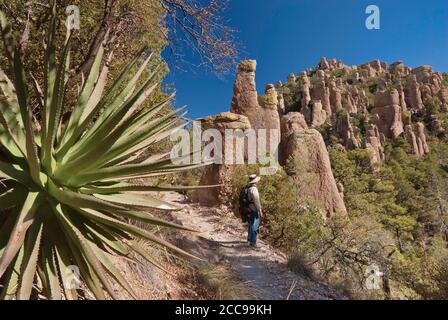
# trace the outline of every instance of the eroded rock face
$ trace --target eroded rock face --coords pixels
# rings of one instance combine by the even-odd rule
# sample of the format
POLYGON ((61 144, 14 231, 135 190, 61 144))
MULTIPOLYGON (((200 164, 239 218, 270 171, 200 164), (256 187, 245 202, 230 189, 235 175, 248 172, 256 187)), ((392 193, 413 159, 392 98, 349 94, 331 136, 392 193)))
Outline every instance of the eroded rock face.
POLYGON ((419 155, 422 156, 430 152, 428 145, 427 144, 425 132, 425 127, 423 123, 419 122, 420 123, 416 123, 414 129, 416 133, 416 137, 417 141, 419 155))
POLYGON ((369 151, 371 155, 370 162, 370 167, 373 169, 378 165, 382 163, 385 159, 383 144, 383 139, 376 125, 372 124, 369 124, 366 129, 366 139, 365 148, 369 151))
POLYGON ((263 110, 261 110, 262 114, 263 122, 265 129, 280 129, 280 121, 278 109, 279 107, 279 100, 276 88, 272 84, 268 84, 265 90, 265 94, 261 100, 262 100, 261 106, 263 110))
POLYGON ((281 139, 279 156, 279 160, 281 165, 285 165, 289 155, 287 151, 288 140, 291 135, 295 132, 301 130, 307 130, 308 126, 303 115, 298 112, 290 112, 281 117, 281 139))
POLYGON ((311 126, 314 127, 318 127, 322 125, 326 122, 327 118, 327 114, 325 110, 323 110, 323 106, 320 100, 313 100, 311 103, 311 126))
POLYGON ((397 139, 404 131, 402 116, 402 109, 400 105, 400 97, 398 91, 394 89, 395 90, 389 91, 378 92, 375 96, 375 107, 373 113, 379 115, 375 124, 376 124, 380 132, 384 134, 386 138, 397 139))
POLYGON ((336 85, 336 82, 333 78, 330 82, 329 86, 330 96, 330 102, 332 113, 336 113, 337 112, 343 108, 342 103, 342 91, 339 86, 336 85))
POLYGON ((405 135, 406 139, 411 146, 412 150, 412 151, 416 156, 420 156, 420 153, 419 148, 417 142, 416 136, 411 125, 410 124, 405 126, 405 135))
POLYGON ((360 135, 359 128, 355 127, 351 124, 351 119, 349 113, 345 113, 338 119, 337 126, 337 131, 344 145, 345 149, 349 150, 361 147, 361 140, 360 135))
POLYGON ((405 136, 409 144, 411 145, 412 151, 417 157, 421 157, 430 152, 426 139, 425 129, 424 124, 419 122, 414 125, 406 125, 405 130, 405 136))
MULTIPOLYGON (((412 152, 417 156, 422 156, 429 152, 425 134, 425 128, 422 123, 412 124, 412 115, 421 110, 430 99, 438 98, 442 103, 442 110, 448 111, 448 87, 445 82, 443 74, 435 72, 428 65, 413 69, 404 65, 403 61, 398 61, 388 67, 386 63, 376 60, 362 65, 350 67, 335 59, 328 60, 323 57, 317 67, 303 71, 300 75, 290 74, 285 85, 279 82, 274 86, 268 85, 263 96, 257 96, 255 81, 256 62, 252 60, 243 61, 239 66, 234 88, 235 92, 232 102, 232 111, 247 117, 253 129, 280 129, 281 134, 280 149, 280 161, 284 166, 288 158, 293 158, 293 174, 299 187, 305 196, 319 204, 320 208, 329 215, 339 212, 345 212, 341 192, 337 192, 337 186, 332 175, 328 157, 320 134, 312 129, 324 125, 340 140, 340 150, 363 148, 369 151, 372 169, 375 169, 385 161, 384 147, 388 139, 395 140, 403 135, 411 144, 412 152), (301 185, 300 174, 315 182, 301 185), (354 118, 363 122, 363 126, 354 125, 354 118), (299 111, 286 113, 286 109, 299 111), (365 136, 360 135, 365 128, 365 136)), ((435 117, 429 125, 432 132, 440 135, 445 134, 441 121, 435 117)))
POLYGON ((420 86, 415 75, 411 75, 407 78, 406 97, 406 101, 407 107, 413 110, 420 110, 423 108, 423 104, 421 95, 420 86))
POLYGON ((331 117, 332 112, 330 100, 330 91, 325 82, 325 74, 322 70, 318 70, 316 77, 312 84, 311 95, 312 99, 314 100, 318 100, 321 102, 323 109, 328 117, 331 117))
POLYGON ((311 203, 321 209, 324 218, 332 216, 337 214, 346 215, 347 211, 342 197, 332 172, 329 156, 323 139, 320 133, 314 129, 300 129, 300 128, 285 138, 285 149, 288 156, 288 172, 291 176, 297 188, 297 194, 299 201, 299 205, 305 206, 311 203))
POLYGON ((444 111, 448 111, 448 87, 444 88, 441 89, 439 93, 439 98, 442 103, 442 110, 444 111))
MULTIPOLYGON (((218 164, 213 164, 206 167, 200 180, 200 185, 223 185, 217 188, 197 189, 193 194, 193 201, 198 202, 203 205, 208 206, 214 206, 229 202, 232 196, 232 191, 230 188, 230 183, 231 171, 234 165, 218 164)), ((244 130, 252 128, 248 119, 248 118, 242 115, 229 112, 225 112, 214 116, 205 117, 202 121, 202 125, 203 129, 215 128, 221 133, 223 137, 226 129, 239 129, 244 130)), ((234 141, 227 141, 223 139, 223 151, 227 148, 231 148, 235 154, 236 150, 234 141)), ((223 162, 225 162, 226 153, 223 154, 223 162)))
POLYGON ((303 72, 300 77, 300 82, 302 91, 301 110, 303 110, 303 114, 307 117, 306 114, 309 104, 311 101, 311 94, 310 92, 311 84, 306 72, 303 72))
POLYGON ((283 93, 283 85, 281 81, 278 81, 276 84, 277 93, 278 95, 278 111, 280 115, 283 115, 285 112, 285 103, 283 93))
POLYGON ((410 68, 405 66, 403 62, 404 61, 399 60, 399 61, 394 62, 390 67, 389 69, 391 73, 401 77, 408 75, 409 75, 410 71, 410 68))

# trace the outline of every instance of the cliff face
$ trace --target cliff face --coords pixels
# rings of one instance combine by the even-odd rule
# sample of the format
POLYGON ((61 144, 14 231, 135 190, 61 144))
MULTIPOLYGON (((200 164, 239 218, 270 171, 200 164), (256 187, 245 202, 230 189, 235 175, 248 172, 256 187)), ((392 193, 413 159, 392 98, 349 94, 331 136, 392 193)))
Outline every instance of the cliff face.
MULTIPOLYGON (((335 181, 325 143, 320 131, 329 130, 337 140, 338 148, 345 150, 364 149, 369 152, 371 169, 374 170, 385 161, 384 147, 387 142, 394 142, 403 138, 409 143, 409 152, 420 158, 430 152, 426 135, 427 130, 421 116, 427 104, 438 100, 441 110, 448 111, 448 90, 447 81, 443 74, 433 71, 431 67, 424 66, 413 69, 398 61, 389 66, 385 63, 377 60, 357 66, 348 66, 340 61, 322 58, 316 68, 288 75, 285 85, 280 80, 275 85, 267 84, 264 96, 258 96, 255 83, 256 60, 245 60, 238 65, 231 108, 231 113, 246 116, 252 129, 280 129, 279 161, 281 165, 288 165, 288 171, 297 187, 299 200, 303 204, 310 202, 319 207, 325 217, 337 214, 346 214, 342 191, 344 181, 335 181)), ((436 116, 431 114, 431 130, 443 135, 444 130, 436 116)))

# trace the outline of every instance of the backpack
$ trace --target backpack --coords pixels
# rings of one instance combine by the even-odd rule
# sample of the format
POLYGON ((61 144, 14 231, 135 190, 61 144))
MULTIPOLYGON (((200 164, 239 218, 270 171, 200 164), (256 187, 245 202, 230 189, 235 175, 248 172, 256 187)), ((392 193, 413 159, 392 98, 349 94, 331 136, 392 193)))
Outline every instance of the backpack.
POLYGON ((249 220, 250 211, 249 206, 251 202, 249 199, 249 192, 250 186, 246 185, 241 190, 239 196, 239 211, 242 222, 248 222, 249 220))

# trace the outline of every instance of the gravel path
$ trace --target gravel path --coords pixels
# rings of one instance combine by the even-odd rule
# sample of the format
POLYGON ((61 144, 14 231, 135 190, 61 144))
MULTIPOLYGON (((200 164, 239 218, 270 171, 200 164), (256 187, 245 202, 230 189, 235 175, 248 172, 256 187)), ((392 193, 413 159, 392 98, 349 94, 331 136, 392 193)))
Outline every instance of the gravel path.
POLYGON ((322 284, 303 277, 288 270, 286 266, 287 259, 284 255, 261 240, 258 241, 258 250, 253 249, 246 243, 247 232, 241 222, 228 213, 223 213, 223 209, 203 207, 196 204, 186 203, 182 195, 175 193, 170 193, 164 198, 170 202, 182 204, 185 209, 172 213, 173 218, 184 225, 199 231, 190 247, 202 258, 211 262, 223 261, 229 265, 241 279, 253 287, 258 299, 285 300, 283 299, 298 300, 344 299, 344 297, 322 284))

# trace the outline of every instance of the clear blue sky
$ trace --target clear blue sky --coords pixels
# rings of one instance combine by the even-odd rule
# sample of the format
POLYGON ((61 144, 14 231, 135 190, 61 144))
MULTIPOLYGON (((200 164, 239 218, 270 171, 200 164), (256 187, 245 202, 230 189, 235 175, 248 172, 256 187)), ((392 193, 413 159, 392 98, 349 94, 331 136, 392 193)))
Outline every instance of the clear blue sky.
MULTIPOLYGON (((256 77, 258 92, 262 93, 267 83, 274 83, 278 80, 284 81, 290 72, 296 73, 307 68, 315 66, 322 57, 342 59, 348 65, 359 64, 377 59, 391 63, 397 60, 402 60, 411 67, 427 64, 432 66, 438 71, 448 71, 448 0, 252 0, 230 0, 230 8, 226 14, 230 24, 238 29, 237 38, 242 47, 240 59, 256 59, 258 64, 256 77), (366 15, 365 10, 369 4, 377 5, 381 11, 381 30, 368 30, 365 26, 366 15)), ((165 82, 175 86, 177 93, 176 106, 187 104, 190 118, 195 118, 229 110, 232 95, 234 72, 221 79, 201 69, 191 72, 180 71, 171 65, 171 72, 165 82)), ((186 59, 194 63, 196 59, 187 54, 186 59)), ((168 63, 175 62, 167 56, 168 63)))

